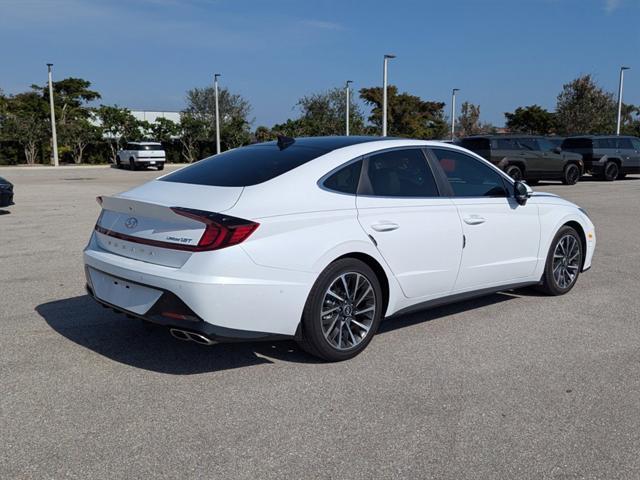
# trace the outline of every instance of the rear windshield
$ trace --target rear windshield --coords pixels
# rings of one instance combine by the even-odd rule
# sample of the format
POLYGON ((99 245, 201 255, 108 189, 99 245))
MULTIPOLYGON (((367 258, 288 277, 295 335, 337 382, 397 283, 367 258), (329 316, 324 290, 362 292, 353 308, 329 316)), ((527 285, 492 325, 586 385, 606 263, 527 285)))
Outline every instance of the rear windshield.
POLYGON ((161 144, 155 144, 153 145, 142 145, 138 147, 138 150, 163 150, 163 148, 161 144))
POLYGON ((202 160, 190 166, 165 176, 160 180, 165 181, 202 185, 234 187, 250 186, 265 182, 314 159, 324 154, 324 150, 300 146, 292 145, 283 150, 279 149, 275 143, 266 144, 243 147, 225 152, 202 160))
POLYGON ((490 150, 490 140, 486 138, 467 138, 461 140, 460 145, 462 147, 472 151, 485 150, 490 150))
POLYGON ((592 147, 592 143, 591 139, 585 138, 567 138, 562 143, 562 149, 589 149, 592 147))

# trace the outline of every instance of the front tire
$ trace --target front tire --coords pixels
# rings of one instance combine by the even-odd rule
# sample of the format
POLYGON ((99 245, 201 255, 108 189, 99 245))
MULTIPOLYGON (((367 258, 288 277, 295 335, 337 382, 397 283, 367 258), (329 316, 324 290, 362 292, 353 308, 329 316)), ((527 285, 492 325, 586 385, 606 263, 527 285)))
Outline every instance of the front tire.
POLYGON ((515 165, 509 165, 506 169, 505 171, 510 177, 516 181, 522 180, 523 178, 523 173, 520 167, 515 165))
POLYGON ((579 181, 580 177, 580 170, 578 166, 574 164, 568 164, 564 169, 562 183, 566 185, 575 185, 579 181))
POLYGON ((384 303, 379 280, 370 267, 361 261, 353 258, 346 258, 335 261, 320 274, 309 295, 303 312, 301 338, 298 342, 303 350, 326 361, 340 361, 353 358, 365 349, 378 329, 383 313, 384 303))
POLYGON ((582 261, 584 253, 583 248, 579 234, 574 228, 567 226, 562 226, 554 238, 549 251, 541 284, 538 289, 549 295, 556 296, 568 293, 574 286, 577 281, 582 265, 582 261))
POLYGON ((117 169, 121 169, 122 167, 121 161, 119 156, 117 156, 116 159, 116 167, 117 169))
POLYGON ((133 171, 137 170, 137 167, 134 159, 132 158, 130 158, 129 161, 129 166, 131 171, 133 171))

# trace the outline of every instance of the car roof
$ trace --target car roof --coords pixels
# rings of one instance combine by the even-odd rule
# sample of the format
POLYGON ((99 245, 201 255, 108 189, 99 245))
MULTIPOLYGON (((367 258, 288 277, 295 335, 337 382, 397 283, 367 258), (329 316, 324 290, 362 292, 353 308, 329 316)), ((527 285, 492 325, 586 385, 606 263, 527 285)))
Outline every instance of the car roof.
POLYGON ((145 145, 161 145, 161 142, 140 142, 130 141, 132 142, 127 142, 128 144, 145 145))
POLYGON ((608 135, 576 135, 567 137, 567 139, 577 139, 581 138, 588 139, 593 139, 614 138, 639 138, 632 135, 619 135, 612 134, 608 135))
POLYGON ((470 139, 500 139, 523 138, 544 138, 543 135, 519 134, 513 133, 508 134, 494 134, 478 135, 474 135, 462 138, 461 140, 470 139))
MULTIPOLYGON (((386 140, 398 140, 398 138, 392 137, 364 136, 323 136, 319 137, 295 137, 289 146, 308 148, 315 149, 321 152, 325 153, 342 148, 354 145, 370 142, 376 142, 386 140)), ((268 146, 278 146, 277 140, 250 145, 255 147, 268 146)))

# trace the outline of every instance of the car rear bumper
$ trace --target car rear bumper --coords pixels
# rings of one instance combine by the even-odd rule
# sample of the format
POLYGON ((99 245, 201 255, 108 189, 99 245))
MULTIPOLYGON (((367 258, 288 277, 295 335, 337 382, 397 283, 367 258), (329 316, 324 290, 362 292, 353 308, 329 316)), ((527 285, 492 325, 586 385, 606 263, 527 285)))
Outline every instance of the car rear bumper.
POLYGON ((196 254, 180 268, 168 267, 121 256, 101 249, 93 237, 84 252, 84 259, 87 281, 92 296, 101 303, 127 314, 169 327, 193 331, 227 341, 234 339, 244 340, 292 336, 296 333, 307 296, 315 277, 312 273, 269 268, 256 265, 241 248, 233 247, 216 251, 215 263, 205 254, 196 254), (127 300, 125 292, 122 297, 111 292, 108 296, 92 287, 89 268, 142 290, 153 290, 156 294, 143 299, 127 300), (163 311, 193 317, 187 320, 162 315, 163 311))
POLYGON ((86 291, 91 297, 105 308, 109 308, 116 312, 174 330, 198 334, 205 337, 212 343, 224 343, 248 341, 257 341, 291 339, 294 335, 286 335, 263 332, 241 330, 224 327, 208 323, 197 317, 191 320, 180 320, 164 316, 165 310, 176 311, 183 311, 184 304, 170 292, 165 292, 146 314, 138 314, 108 302, 96 296, 91 285, 87 282, 86 291))

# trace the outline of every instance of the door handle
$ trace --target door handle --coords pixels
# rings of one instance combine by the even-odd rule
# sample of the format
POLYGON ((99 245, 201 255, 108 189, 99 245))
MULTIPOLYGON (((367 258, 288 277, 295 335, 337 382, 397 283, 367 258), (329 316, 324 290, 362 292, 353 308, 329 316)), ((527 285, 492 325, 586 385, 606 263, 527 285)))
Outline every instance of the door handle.
POLYGON ((371 228, 379 232, 386 232, 395 230, 399 228, 399 225, 394 223, 388 222, 384 222, 386 223, 380 223, 371 225, 371 228))
POLYGON ((471 215, 463 218, 464 222, 468 224, 469 225, 476 225, 484 223, 486 220, 485 218, 478 215, 471 215))

